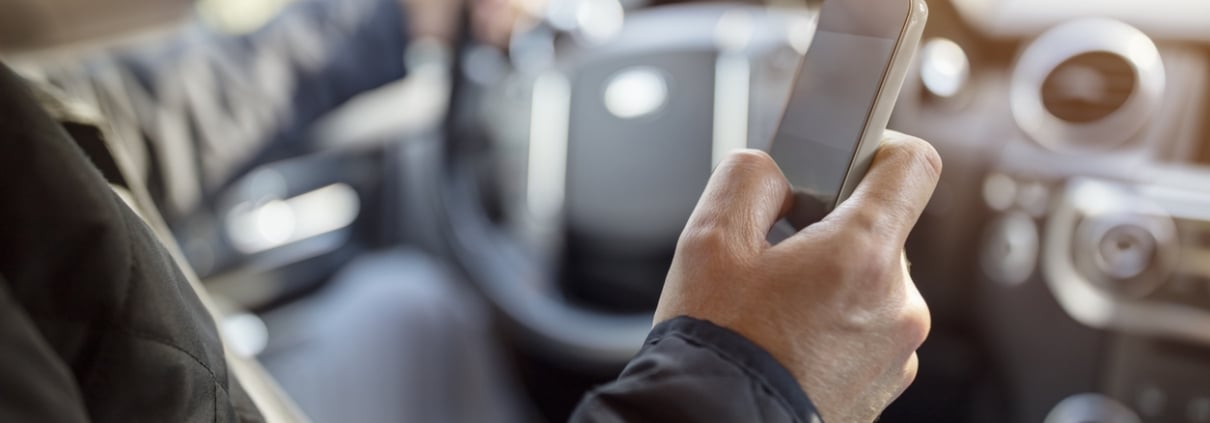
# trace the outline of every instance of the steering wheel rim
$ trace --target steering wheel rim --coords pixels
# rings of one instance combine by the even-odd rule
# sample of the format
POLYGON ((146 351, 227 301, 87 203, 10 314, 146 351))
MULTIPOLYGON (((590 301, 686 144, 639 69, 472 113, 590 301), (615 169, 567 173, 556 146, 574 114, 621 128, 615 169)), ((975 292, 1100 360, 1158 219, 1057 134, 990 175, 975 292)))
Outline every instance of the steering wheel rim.
MULTIPOLYGON (((545 262, 527 250, 528 245, 493 220, 484 208, 474 162, 447 147, 443 171, 436 181, 434 192, 440 208, 441 226, 446 251, 520 338, 528 349, 551 358, 580 365, 613 367, 625 363, 638 351, 651 328, 651 311, 623 314, 595 311, 572 304, 558 290, 557 276, 545 262)), ((461 113, 475 109, 478 98, 469 99, 465 92, 473 82, 464 79, 460 54, 454 67, 454 92, 445 126, 447 135, 466 132, 458 125, 461 113)), ((723 17, 730 10, 741 10, 761 17, 774 15, 762 7, 738 4, 725 6, 713 5, 681 5, 665 7, 699 7, 723 17)), ((709 26, 702 44, 695 47, 719 48, 713 28, 709 26)))

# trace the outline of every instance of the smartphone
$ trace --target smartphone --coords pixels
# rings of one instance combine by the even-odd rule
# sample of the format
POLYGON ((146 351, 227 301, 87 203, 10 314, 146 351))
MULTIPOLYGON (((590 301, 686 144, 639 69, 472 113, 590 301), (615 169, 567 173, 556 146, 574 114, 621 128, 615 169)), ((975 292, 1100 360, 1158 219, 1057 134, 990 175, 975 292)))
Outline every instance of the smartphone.
POLYGON ((820 9, 815 35, 795 77, 794 85, 769 151, 793 187, 796 203, 786 220, 796 229, 801 229, 817 221, 851 195, 867 171, 880 142, 919 43, 929 11, 924 0, 825 0, 820 9))

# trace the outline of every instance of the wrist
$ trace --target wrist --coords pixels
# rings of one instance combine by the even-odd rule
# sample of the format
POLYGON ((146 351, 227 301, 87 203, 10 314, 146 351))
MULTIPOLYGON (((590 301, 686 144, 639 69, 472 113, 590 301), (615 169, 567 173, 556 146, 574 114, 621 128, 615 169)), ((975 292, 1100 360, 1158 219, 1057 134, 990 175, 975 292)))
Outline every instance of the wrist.
POLYGON ((818 417, 817 407, 794 373, 766 349, 743 334, 731 328, 717 324, 709 320, 683 315, 657 323, 648 338, 647 344, 651 345, 661 339, 669 337, 680 337, 694 344, 712 351, 743 370, 752 380, 777 397, 788 410, 801 417, 803 421, 818 422, 811 417, 818 417))

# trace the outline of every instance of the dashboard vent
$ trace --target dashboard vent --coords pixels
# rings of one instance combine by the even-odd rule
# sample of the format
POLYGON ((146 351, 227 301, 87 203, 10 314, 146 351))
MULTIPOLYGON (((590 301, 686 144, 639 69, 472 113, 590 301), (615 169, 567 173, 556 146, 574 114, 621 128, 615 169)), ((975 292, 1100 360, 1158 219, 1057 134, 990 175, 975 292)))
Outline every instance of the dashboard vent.
POLYGON ((1138 75, 1135 69, 1126 58, 1109 52, 1089 52, 1072 57, 1061 64, 1047 77, 1042 88, 1042 99, 1045 107, 1053 115, 1063 121, 1074 124, 1088 124, 1103 120, 1124 107, 1134 93, 1138 85, 1138 75))

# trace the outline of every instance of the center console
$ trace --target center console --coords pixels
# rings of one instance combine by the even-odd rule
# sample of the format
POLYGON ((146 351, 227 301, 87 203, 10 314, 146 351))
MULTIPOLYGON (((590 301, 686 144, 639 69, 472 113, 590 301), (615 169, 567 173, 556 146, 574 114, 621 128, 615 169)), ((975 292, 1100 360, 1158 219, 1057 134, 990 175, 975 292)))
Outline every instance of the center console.
POLYGON ((1210 170, 1204 152, 1210 141, 1207 79, 1210 74, 1210 42, 1170 39, 1117 20, 1072 17, 1026 37, 994 38, 961 24, 933 28, 932 36, 960 49, 944 55, 922 55, 921 78, 904 93, 894 126, 935 142, 947 160, 947 173, 916 238, 930 247, 918 261, 928 268, 953 269, 964 266, 964 251, 978 251, 970 265, 974 281, 950 281, 934 290, 971 292, 973 300, 942 303, 940 312, 975 317, 969 329, 977 335, 997 376, 985 380, 1005 403, 1001 421, 1063 423, 1104 422, 1210 422, 1210 170), (951 233, 957 221, 980 228, 977 235, 951 233), (937 84, 935 69, 960 69, 950 73, 950 84, 937 84))

